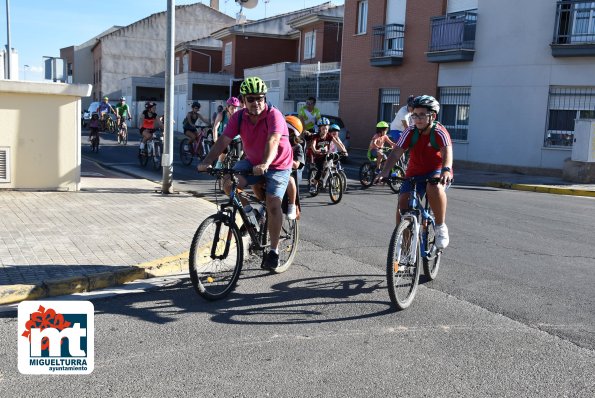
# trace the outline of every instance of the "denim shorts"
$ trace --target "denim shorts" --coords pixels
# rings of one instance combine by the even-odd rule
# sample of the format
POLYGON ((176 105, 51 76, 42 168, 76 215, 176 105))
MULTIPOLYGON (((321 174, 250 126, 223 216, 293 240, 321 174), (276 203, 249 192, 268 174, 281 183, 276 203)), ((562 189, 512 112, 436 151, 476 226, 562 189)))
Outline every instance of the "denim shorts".
MULTIPOLYGON (((427 174, 418 176, 414 176, 415 178, 419 178, 420 181, 416 183, 417 192, 422 199, 425 195, 427 182, 424 181, 425 179, 433 177, 437 175, 439 176, 442 170, 437 170, 427 174)), ((404 181, 400 188, 399 194, 403 194, 407 193, 412 192, 413 188, 411 182, 408 180, 404 181)))
MULTIPOLYGON (((291 173, 291 169, 283 170, 274 170, 268 169, 264 176, 244 176, 249 186, 260 182, 264 179, 266 183, 266 193, 279 198, 282 199, 285 194, 291 173)), ((232 169, 240 171, 252 171, 253 165, 246 159, 238 161, 232 169)))

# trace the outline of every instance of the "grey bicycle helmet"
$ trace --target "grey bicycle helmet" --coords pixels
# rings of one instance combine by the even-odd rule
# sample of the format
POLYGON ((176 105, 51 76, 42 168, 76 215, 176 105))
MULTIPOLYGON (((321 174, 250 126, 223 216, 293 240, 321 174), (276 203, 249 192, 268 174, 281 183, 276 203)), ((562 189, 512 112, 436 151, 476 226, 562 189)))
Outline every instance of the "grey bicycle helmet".
POLYGON ((438 114, 440 110, 440 105, 438 101, 434 97, 427 95, 417 96, 413 101, 413 107, 416 108, 422 107, 434 112, 438 114))

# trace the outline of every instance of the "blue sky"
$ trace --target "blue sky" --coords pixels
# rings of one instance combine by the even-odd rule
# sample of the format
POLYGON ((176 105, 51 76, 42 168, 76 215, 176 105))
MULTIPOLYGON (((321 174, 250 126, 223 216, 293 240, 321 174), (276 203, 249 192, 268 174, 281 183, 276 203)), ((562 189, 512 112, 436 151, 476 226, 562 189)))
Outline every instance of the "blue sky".
MULTIPOLYGON (((20 79, 39 81, 43 80, 43 56, 58 57, 60 48, 83 43, 114 25, 126 26, 152 14, 167 10, 167 0, 112 0, 92 1, 70 0, 9 0, 11 46, 18 51, 20 79)), ((248 19, 254 20, 321 4, 326 0, 260 0, 254 9, 244 9, 244 13, 248 19)), ((5 49, 7 42, 6 1, 1 1, 0 6, 0 45, 5 49)), ((219 0, 219 10, 234 17, 241 7, 233 0, 219 0)), ((198 3, 210 5, 210 0, 196 1, 174 0, 175 5, 198 3)), ((345 0, 330 0, 336 5, 343 5, 345 0)))

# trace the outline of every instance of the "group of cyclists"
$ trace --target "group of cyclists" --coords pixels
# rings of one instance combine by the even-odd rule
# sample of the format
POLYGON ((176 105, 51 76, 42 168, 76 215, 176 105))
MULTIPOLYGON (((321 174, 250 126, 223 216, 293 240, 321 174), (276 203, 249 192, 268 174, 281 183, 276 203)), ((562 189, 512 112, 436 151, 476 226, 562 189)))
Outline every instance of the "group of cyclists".
MULTIPOLYGON (((268 215, 271 246, 262 268, 275 269, 279 264, 278 242, 283 219, 282 201, 287 192, 287 217, 292 220, 299 216, 299 201, 298 188, 302 171, 306 162, 316 165, 317 172, 310 184, 310 189, 316 189, 326 155, 333 146, 346 156, 348 152, 339 137, 339 126, 334 125, 315 108, 315 99, 310 97, 297 116, 285 116, 276 108, 266 101, 267 87, 264 81, 258 77, 248 77, 240 84, 240 97, 230 97, 213 122, 213 134, 214 146, 197 167, 198 172, 203 172, 214 165, 220 169, 227 150, 234 150, 243 157, 232 167, 236 170, 251 171, 249 175, 238 175, 240 189, 251 185, 256 196, 265 201, 268 215)), ((389 124, 384 121, 378 122, 369 146, 369 154, 377 159, 376 184, 388 178, 391 170, 405 152, 409 151, 409 160, 405 178, 418 177, 423 180, 432 177, 439 177, 439 184, 418 183, 417 191, 426 195, 436 218, 436 236, 435 243, 438 249, 446 248, 449 242, 448 230, 445 223, 447 202, 446 190, 453 178, 452 164, 453 160, 450 136, 446 128, 436 120, 441 106, 434 97, 427 95, 408 98, 406 121, 410 121, 393 140, 388 136, 389 124), (390 155, 384 160, 385 147, 391 148, 390 155)), ((141 134, 140 151, 151 137, 158 121, 155 102, 147 102, 141 117, 141 134)), ((199 138, 200 132, 196 126, 198 119, 208 125, 209 121, 200 114, 200 103, 194 102, 184 121, 184 133, 191 143, 199 138)), ((114 111, 106 98, 98 110, 102 121, 108 111, 112 111, 118 117, 118 125, 130 119, 130 112, 123 96, 114 111)), ((397 206, 396 217, 397 225, 401 219, 399 209, 405 209, 412 186, 406 180, 401 187, 397 206)), ((231 184, 229 178, 223 181, 223 190, 229 195, 231 184)), ((243 203, 247 213, 253 210, 249 203, 243 203)))
MULTIPOLYGON (((221 122, 215 134, 219 137, 209 153, 196 169, 201 172, 206 171, 239 135, 243 144, 244 158, 235 164, 234 169, 253 172, 249 176, 239 175, 239 187, 244 188, 251 185, 256 195, 266 200, 271 238, 271 249, 265 259, 264 268, 274 269, 278 264, 278 252, 277 248, 283 215, 281 208, 282 200, 287 191, 289 205, 287 211, 288 218, 295 218, 300 209, 296 201, 300 173, 306 161, 316 164, 319 171, 332 144, 346 156, 347 152, 338 135, 339 127, 334 126, 313 107, 315 102, 310 98, 304 110, 297 113, 299 117, 291 116, 284 117, 282 113, 266 101, 267 87, 262 79, 255 77, 247 77, 240 86, 241 99, 233 97, 228 100, 226 109, 216 117, 221 122), (315 124, 318 128, 316 134, 312 128, 315 124)), ((382 157, 386 144, 393 149, 385 162, 378 161, 377 183, 389 177, 390 171, 407 150, 411 154, 405 178, 416 177, 423 179, 439 176, 439 184, 418 183, 418 192, 426 194, 436 218, 436 245, 438 249, 446 248, 450 240, 445 222, 447 202, 445 191, 452 180, 452 146, 447 129, 436 120, 441 106, 434 97, 426 95, 411 98, 407 106, 411 111, 407 117, 412 123, 403 130, 394 142, 388 137, 389 123, 382 121, 377 124, 377 130, 370 142, 370 147, 377 159, 382 157)), ((396 214, 397 224, 400 219, 399 208, 405 208, 412 188, 407 181, 401 187, 396 214)), ((224 190, 229 194, 230 182, 228 178, 223 184, 224 190)), ((317 172, 310 184, 316 184, 321 174, 317 172)), ((243 203, 247 211, 251 211, 250 203, 243 203)))
POLYGON ((122 130, 127 131, 126 120, 131 120, 131 115, 130 110, 126 102, 125 97, 120 97, 118 104, 114 108, 109 102, 109 98, 105 96, 95 112, 91 115, 91 119, 89 125, 90 132, 89 133, 89 141, 91 141, 94 135, 98 135, 100 131, 106 131, 108 126, 108 118, 111 118, 110 114, 114 114, 116 117, 116 124, 118 131, 122 130))

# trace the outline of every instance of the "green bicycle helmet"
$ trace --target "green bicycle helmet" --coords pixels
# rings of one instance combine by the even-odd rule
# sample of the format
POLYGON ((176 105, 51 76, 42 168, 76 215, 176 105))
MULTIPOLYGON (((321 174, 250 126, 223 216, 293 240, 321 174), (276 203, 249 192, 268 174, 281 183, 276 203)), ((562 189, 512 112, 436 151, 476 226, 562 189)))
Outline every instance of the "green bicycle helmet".
POLYGON ((268 90, 266 85, 263 80, 258 77, 248 77, 241 83, 240 88, 240 92, 243 96, 247 95, 260 94, 266 94, 268 90))
POLYGON ((376 128, 389 128, 389 124, 388 123, 384 121, 381 121, 377 123, 376 128))

